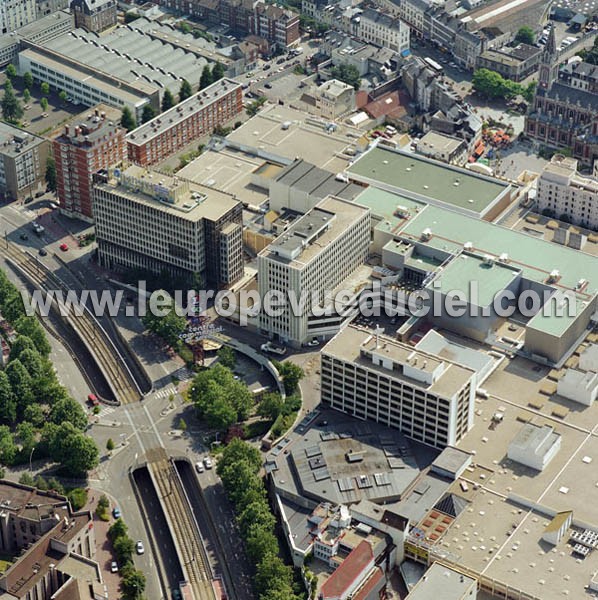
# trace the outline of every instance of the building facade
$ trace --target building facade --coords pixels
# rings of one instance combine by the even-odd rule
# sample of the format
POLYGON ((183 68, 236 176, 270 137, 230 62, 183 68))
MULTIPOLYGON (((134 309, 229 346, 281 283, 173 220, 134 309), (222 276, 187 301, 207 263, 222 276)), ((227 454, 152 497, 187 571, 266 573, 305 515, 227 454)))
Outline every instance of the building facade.
POLYGON ((388 48, 396 52, 401 53, 409 49, 409 37, 410 31, 408 25, 398 19, 374 9, 368 8, 353 19, 353 29, 351 33, 364 41, 379 46, 388 48))
POLYGON ((477 59, 477 68, 484 68, 492 70, 499 73, 504 77, 519 82, 526 78, 537 70, 540 62, 541 50, 533 46, 526 44, 520 44, 513 48, 503 48, 499 50, 487 50, 480 55, 477 59))
POLYGON ((242 204, 231 195, 156 173, 137 166, 130 166, 126 170, 112 169, 96 175, 94 193, 94 214, 100 263, 108 268, 144 270, 159 274, 165 270, 172 276, 190 281, 197 273, 205 281, 217 287, 229 286, 239 280, 243 273, 242 236, 242 204))
POLYGON ((361 419, 370 419, 399 430, 410 438, 438 448, 456 444, 473 425, 475 390, 475 371, 430 354, 417 351, 410 345, 399 342, 392 338, 350 326, 340 331, 321 352, 321 400, 323 404, 361 419))
POLYGON ((98 33, 116 25, 118 8, 117 5, 117 0, 72 0, 71 5, 71 9, 75 16, 75 23, 77 28, 82 28, 92 32, 98 33))
POLYGON ((152 165, 161 161, 203 135, 212 133, 215 128, 224 124, 243 110, 241 85, 234 80, 222 79, 134 130, 127 135, 128 156, 131 161, 140 165, 152 165))
POLYGON ((545 167, 538 180, 536 200, 540 211, 548 210, 555 216, 562 219, 564 215, 571 222, 590 229, 598 230, 598 182, 596 178, 583 176, 577 172, 578 161, 561 155, 555 155, 545 167))
POLYGON ((257 3, 255 7, 251 18, 249 22, 249 33, 268 40, 271 44, 281 48, 285 48, 297 42, 300 38, 299 25, 299 14, 272 4, 257 3))
POLYGON ((126 157, 125 130, 118 125, 118 111, 110 111, 109 117, 106 112, 107 107, 100 106, 88 115, 87 119, 77 124, 68 125, 53 140, 53 153, 56 165, 57 179, 57 191, 61 212, 69 216, 93 221, 92 199, 93 195, 93 176, 98 170, 107 168, 123 161, 126 157))
POLYGON ((35 0, 3 0, 0 4, 0 35, 4 35, 9 34, 18 29, 32 22, 36 19, 36 4, 35 0))
POLYGON ((284 342, 299 346, 319 336, 328 336, 339 328, 350 315, 334 310, 329 314, 315 315, 315 306, 326 302, 328 293, 332 292, 364 262, 368 255, 369 241, 370 213, 368 209, 340 199, 328 197, 306 213, 258 255, 258 283, 260 298, 264 299, 269 291, 283 296, 283 306, 276 314, 263 310, 260 314, 260 328, 269 335, 284 342), (292 306, 289 297, 291 293, 299 303, 298 307, 292 306))
POLYGON ((49 146, 47 140, 24 131, 7 123, 0 122, 0 195, 9 201, 19 200, 31 196, 45 185, 45 172, 49 146))

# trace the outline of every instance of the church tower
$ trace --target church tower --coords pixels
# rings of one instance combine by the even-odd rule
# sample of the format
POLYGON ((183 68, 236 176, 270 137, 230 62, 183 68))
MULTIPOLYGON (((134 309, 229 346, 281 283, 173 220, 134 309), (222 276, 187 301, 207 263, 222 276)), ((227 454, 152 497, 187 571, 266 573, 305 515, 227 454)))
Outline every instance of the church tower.
POLYGON ((550 88, 558 76, 558 53, 556 45, 555 31, 555 27, 553 26, 550 31, 547 42, 542 53, 539 68, 539 79, 538 88, 546 90, 550 88))

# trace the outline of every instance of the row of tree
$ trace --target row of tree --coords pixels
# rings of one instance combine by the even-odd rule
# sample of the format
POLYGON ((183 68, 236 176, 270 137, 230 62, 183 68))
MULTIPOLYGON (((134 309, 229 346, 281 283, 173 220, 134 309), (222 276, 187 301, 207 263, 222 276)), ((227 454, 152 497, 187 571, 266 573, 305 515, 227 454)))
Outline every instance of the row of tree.
POLYGON ((2 270, 0 273, 0 311, 18 335, 12 343, 6 367, 0 371, 0 462, 6 466, 27 462, 35 449, 37 459, 46 456, 60 464, 64 473, 73 476, 84 474, 98 464, 99 453, 95 441, 83 434, 88 424, 87 416, 80 404, 70 397, 66 389, 58 381, 53 367, 48 357, 51 349, 41 325, 35 317, 26 315, 21 295, 2 270))
POLYGON ((255 566, 254 586, 260 600, 298 600, 303 597, 300 587, 295 584, 292 569, 280 559, 278 540, 275 534, 275 518, 271 513, 262 479, 259 475, 262 463, 260 452, 256 448, 236 438, 224 450, 218 462, 217 471, 228 497, 234 505, 241 534, 244 540, 248 558, 255 566))
POLYGON ((120 573, 122 577, 121 584, 122 598, 125 600, 133 599, 138 600, 144 592, 146 585, 146 578, 143 572, 135 569, 132 558, 135 546, 133 541, 128 535, 128 527, 120 517, 111 526, 108 531, 108 536, 111 542, 116 555, 120 573))
POLYGON ((508 100, 513 98, 518 95, 522 95, 528 102, 532 100, 536 86, 536 82, 530 82, 526 87, 507 78, 503 78, 499 73, 485 68, 482 68, 475 71, 472 80, 472 84, 475 91, 486 97, 491 99, 500 98, 508 100))

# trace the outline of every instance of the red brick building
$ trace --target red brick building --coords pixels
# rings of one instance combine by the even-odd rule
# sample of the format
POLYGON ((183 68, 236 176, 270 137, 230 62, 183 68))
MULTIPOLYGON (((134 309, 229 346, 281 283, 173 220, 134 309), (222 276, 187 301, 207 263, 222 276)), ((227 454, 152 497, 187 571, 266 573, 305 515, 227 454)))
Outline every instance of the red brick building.
POLYGON ((84 120, 76 121, 66 126, 53 140, 53 153, 56 165, 57 181, 57 192, 61 211, 70 216, 92 220, 92 177, 98 170, 107 168, 126 159, 126 149, 125 130, 120 127, 118 120, 110 120, 108 113, 99 107, 89 113, 84 120))
POLYGON ((134 163, 144 166, 152 165, 163 160, 203 135, 212 133, 216 127, 227 122, 243 110, 241 85, 234 80, 222 79, 194 95, 127 134, 126 139, 129 159, 134 163))
POLYGON ((293 44, 298 41, 300 37, 299 24, 299 15, 287 9, 275 5, 259 3, 255 5, 253 17, 250 22, 250 33, 254 34, 267 40, 272 44, 282 47, 286 47, 293 44))

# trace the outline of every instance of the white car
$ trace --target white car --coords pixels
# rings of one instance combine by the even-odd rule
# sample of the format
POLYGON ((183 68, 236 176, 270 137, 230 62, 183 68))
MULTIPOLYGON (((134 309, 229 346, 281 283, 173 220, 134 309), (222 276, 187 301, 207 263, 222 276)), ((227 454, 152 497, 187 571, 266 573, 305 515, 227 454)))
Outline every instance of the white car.
POLYGON ((136 546, 135 546, 137 554, 140 555, 144 554, 145 550, 142 541, 137 541, 136 546))
POLYGON ((205 469, 203 463, 200 461, 198 461, 195 465, 195 466, 197 473, 203 473, 205 469))
POLYGON ((213 465, 212 460, 209 458, 211 457, 206 457, 203 459, 203 463, 206 469, 212 469, 213 465))
POLYGON ((307 346, 312 347, 319 346, 320 342, 316 339, 314 339, 309 342, 308 342, 307 346))
POLYGON ((118 565, 116 561, 112 561, 110 567, 111 574, 112 573, 117 573, 118 571, 118 565))

